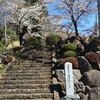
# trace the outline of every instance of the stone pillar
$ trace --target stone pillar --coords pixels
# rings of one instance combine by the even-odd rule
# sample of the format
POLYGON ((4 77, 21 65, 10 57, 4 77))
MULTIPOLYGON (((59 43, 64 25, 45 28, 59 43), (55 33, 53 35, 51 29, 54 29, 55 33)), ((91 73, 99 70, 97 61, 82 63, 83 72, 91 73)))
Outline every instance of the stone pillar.
POLYGON ((63 100, 80 100, 80 98, 78 94, 74 94, 74 88, 73 77, 72 64, 73 63, 68 62, 66 63, 65 64, 65 76, 66 90, 66 96, 60 99, 63 100))

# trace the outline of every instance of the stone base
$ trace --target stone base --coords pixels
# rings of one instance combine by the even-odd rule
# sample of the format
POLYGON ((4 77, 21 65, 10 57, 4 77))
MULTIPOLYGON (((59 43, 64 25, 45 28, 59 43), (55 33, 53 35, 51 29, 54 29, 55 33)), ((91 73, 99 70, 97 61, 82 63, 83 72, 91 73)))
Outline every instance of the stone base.
POLYGON ((80 100, 80 98, 78 94, 73 94, 75 95, 65 96, 62 98, 60 99, 63 100, 80 100))

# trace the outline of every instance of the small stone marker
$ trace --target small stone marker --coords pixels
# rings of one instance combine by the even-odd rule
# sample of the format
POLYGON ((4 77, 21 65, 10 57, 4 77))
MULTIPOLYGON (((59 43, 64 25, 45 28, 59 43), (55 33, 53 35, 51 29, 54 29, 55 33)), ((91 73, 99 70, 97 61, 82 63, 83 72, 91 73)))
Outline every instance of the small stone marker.
POLYGON ((73 77, 72 65, 73 64, 68 62, 66 63, 65 64, 65 74, 66 88, 66 95, 74 95, 74 90, 73 77))
POLYGON ((74 94, 74 89, 73 76, 72 63, 68 62, 66 63, 65 64, 65 76, 66 90, 66 96, 61 99, 62 100, 80 100, 80 98, 78 94, 74 94))

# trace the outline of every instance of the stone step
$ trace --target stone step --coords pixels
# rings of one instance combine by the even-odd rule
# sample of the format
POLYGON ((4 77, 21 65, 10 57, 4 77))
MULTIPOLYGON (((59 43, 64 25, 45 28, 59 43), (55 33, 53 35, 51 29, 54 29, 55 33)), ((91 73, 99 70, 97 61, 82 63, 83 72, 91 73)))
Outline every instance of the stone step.
POLYGON ((6 100, 53 100, 55 99, 50 99, 46 98, 48 99, 43 98, 41 99, 3 99, 6 100))
POLYGON ((39 69, 45 70, 49 70, 47 69, 51 70, 51 65, 50 67, 45 65, 45 66, 40 65, 42 66, 35 65, 37 66, 31 65, 33 66, 25 66, 19 65, 21 66, 17 65, 19 66, 14 65, 16 66, 12 65, 14 66, 9 66, 8 70, 27 70, 25 69, 30 70, 41 70, 39 69))
POLYGON ((50 93, 52 91, 48 88, 44 88, 46 89, 0 89, 0 94, 23 94, 21 93, 26 94, 39 93, 50 93))
POLYGON ((34 62, 32 60, 22 59, 17 57, 15 61, 13 62, 21 62, 30 63, 34 62))
POLYGON ((51 59, 46 59, 44 58, 40 59, 42 58, 37 58, 36 61, 40 61, 40 62, 44 61, 45 62, 51 62, 51 59))
MULTIPOLYGON (((20 59, 19 59, 15 61, 14 62, 14 63, 18 63, 18 64, 22 63, 25 64, 29 64, 34 62, 34 60, 26 60, 28 61, 20 59)), ((39 57, 35 57, 35 60, 40 60, 47 61, 51 61, 51 57, 45 57, 37 56, 39 57)))
POLYGON ((13 64, 20 65, 20 64, 27 65, 38 63, 39 65, 39 61, 42 62, 51 62, 51 58, 47 59, 41 58, 43 59, 38 58, 36 59, 32 62, 19 61, 14 62, 13 64))
POLYGON ((3 94, 5 95, 0 94, 0 100, 8 99, 6 100, 11 99, 9 100, 14 99, 15 100, 15 99, 19 100, 20 99, 25 99, 23 100, 30 99, 34 100, 35 99, 36 100, 37 99, 41 100, 42 98, 44 100, 45 99, 49 100, 47 99, 53 99, 53 94, 51 93, 35 93, 33 94, 9 94, 11 95, 7 94, 3 94))
POLYGON ((20 80, 23 79, 21 80, 26 79, 30 80, 28 79, 33 80, 40 80, 51 79, 52 78, 51 75, 45 76, 26 76, 28 75, 24 76, 16 76, 18 75, 14 76, 7 76, 3 75, 2 78, 2 80, 20 80))
POLYGON ((24 80, 0 80, 0 85, 7 84, 45 84, 52 83, 52 79, 39 80, 28 80, 22 79, 24 80))
POLYGON ((33 61, 29 62, 28 60, 28 62, 22 61, 15 61, 11 64, 14 65, 14 64, 18 65, 22 64, 25 65, 29 65, 35 63, 33 61))
POLYGON ((40 89, 49 88, 51 88, 49 87, 53 85, 50 83, 47 83, 43 84, 10 84, 0 85, 0 89, 40 89))
MULTIPOLYGON (((8 68, 7 73, 33 73, 37 72, 37 70, 34 69, 35 70, 29 70, 31 69, 27 70, 29 69, 25 70, 27 69, 23 70, 19 70, 21 69, 16 70, 12 70, 14 69, 10 70, 8 68)), ((38 70, 40 72, 50 72, 52 70, 48 69, 42 69, 38 70)))
POLYGON ((51 64, 47 64, 36 62, 35 63, 31 63, 27 64, 28 63, 23 63, 17 64, 19 63, 14 63, 10 66, 14 66, 17 67, 17 66, 22 67, 31 67, 29 66, 34 67, 39 67, 37 66, 42 67, 46 67, 50 65, 51 64))
POLYGON ((35 71, 37 72, 32 73, 34 72, 30 73, 13 73, 15 72, 9 73, 5 73, 1 76, 17 76, 15 77, 20 76, 41 76, 39 75, 44 76, 48 76, 49 75, 50 77, 51 73, 52 72, 41 72, 35 71))

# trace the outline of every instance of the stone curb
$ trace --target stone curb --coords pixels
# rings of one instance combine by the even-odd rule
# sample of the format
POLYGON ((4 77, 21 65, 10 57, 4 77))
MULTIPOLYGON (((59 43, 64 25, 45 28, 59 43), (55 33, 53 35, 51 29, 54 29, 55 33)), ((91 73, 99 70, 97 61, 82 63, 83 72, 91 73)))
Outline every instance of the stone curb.
POLYGON ((58 87, 57 83, 58 84, 57 82, 57 78, 53 77, 55 76, 55 64, 57 61, 55 57, 55 51, 53 49, 52 54, 52 63, 53 61, 52 67, 52 71, 53 79, 54 91, 53 90, 54 94, 54 100, 60 100, 59 93, 58 94, 58 90, 59 92, 58 87))

